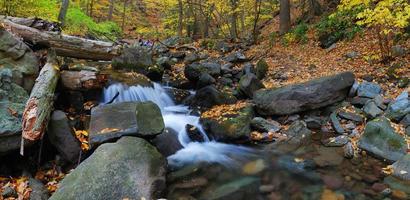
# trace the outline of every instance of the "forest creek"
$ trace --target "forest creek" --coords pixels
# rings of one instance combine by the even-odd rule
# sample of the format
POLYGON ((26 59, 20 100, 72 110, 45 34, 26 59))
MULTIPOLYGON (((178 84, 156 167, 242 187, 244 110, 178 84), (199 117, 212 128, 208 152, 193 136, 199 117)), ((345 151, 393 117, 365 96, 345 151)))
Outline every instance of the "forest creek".
POLYGON ((314 39, 307 33, 308 40, 303 44, 296 42, 272 44, 268 36, 279 25, 282 33, 282 21, 271 20, 256 28, 260 29, 258 42, 241 39, 219 39, 172 36, 160 39, 121 38, 115 42, 82 36, 66 34, 60 30, 59 23, 37 18, 0 17, 0 200, 78 200, 149 200, 153 199, 200 200, 288 200, 323 200, 410 199, 410 45, 408 37, 393 45, 387 57, 381 56, 377 62, 365 56, 365 52, 376 52, 378 43, 367 44, 376 40, 369 29, 350 40, 314 39))

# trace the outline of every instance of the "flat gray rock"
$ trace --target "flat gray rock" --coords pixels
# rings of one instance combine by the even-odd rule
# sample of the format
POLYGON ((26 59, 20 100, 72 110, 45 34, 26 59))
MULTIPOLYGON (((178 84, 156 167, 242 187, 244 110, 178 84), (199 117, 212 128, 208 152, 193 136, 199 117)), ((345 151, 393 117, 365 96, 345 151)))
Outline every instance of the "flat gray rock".
POLYGON ((122 102, 99 106, 92 109, 91 116, 89 141, 92 146, 99 144, 128 135, 148 138, 152 138, 161 133, 164 129, 164 122, 159 107, 155 104, 151 102, 122 102))

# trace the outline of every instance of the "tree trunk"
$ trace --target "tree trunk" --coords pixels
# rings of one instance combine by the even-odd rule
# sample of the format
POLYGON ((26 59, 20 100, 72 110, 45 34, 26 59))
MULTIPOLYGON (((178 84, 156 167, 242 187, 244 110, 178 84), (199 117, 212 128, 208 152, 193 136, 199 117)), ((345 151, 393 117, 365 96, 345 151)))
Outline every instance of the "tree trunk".
POLYGON ((112 20, 113 15, 114 7, 115 0, 110 0, 110 3, 108 15, 108 20, 112 20))
POLYGON ((35 141, 41 139, 47 127, 51 111, 53 110, 54 94, 57 84, 59 77, 59 67, 56 60, 56 55, 54 51, 50 50, 48 53, 48 57, 47 62, 42 68, 34 86, 32 90, 29 98, 26 105, 22 118, 22 135, 21 154, 24 155, 24 140, 35 141))
POLYGON ((65 22, 65 16, 66 16, 69 5, 69 0, 62 0, 62 3, 58 17, 59 22, 61 22, 61 25, 64 26, 65 22))
POLYGON ((61 56, 78 58, 82 59, 99 60, 110 60, 114 57, 120 55, 120 46, 112 43, 87 39, 61 34, 55 32, 41 31, 34 28, 29 27, 14 23, 6 19, 2 20, 3 26, 11 32, 20 36, 26 41, 55 49, 56 53, 61 56))
POLYGON ((178 36, 181 37, 182 37, 183 31, 183 4, 182 0, 178 0, 178 36))
POLYGON ((94 0, 92 0, 90 1, 89 10, 89 15, 92 19, 93 15, 93 10, 94 4, 94 0))
POLYGON ((126 17, 125 19, 126 15, 126 9, 128 0, 124 0, 123 7, 122 19, 122 23, 121 28, 122 26, 122 31, 125 32, 124 29, 125 29, 125 25, 126 17))
POLYGON ((93 89, 100 89, 104 87, 107 82, 107 75, 104 75, 98 74, 98 72, 82 70, 80 71, 69 71, 65 70, 61 72, 61 82, 63 87, 72 90, 85 91, 93 89))
POLYGON ((262 2, 261 1, 263 0, 255 0, 254 11, 254 21, 252 33, 253 38, 253 42, 256 43, 257 43, 259 32, 258 28, 257 27, 258 22, 260 17, 261 6, 262 2))
POLYGON ((280 0, 280 26, 279 30, 280 34, 283 34, 289 31, 290 29, 290 24, 291 26, 290 19, 290 1, 288 0, 280 0))
POLYGON ((237 22, 238 14, 236 10, 238 5, 238 1, 240 0, 230 0, 231 5, 231 9, 233 10, 232 14, 230 18, 231 18, 230 34, 232 39, 236 39, 238 37, 237 34, 238 33, 237 28, 237 22))

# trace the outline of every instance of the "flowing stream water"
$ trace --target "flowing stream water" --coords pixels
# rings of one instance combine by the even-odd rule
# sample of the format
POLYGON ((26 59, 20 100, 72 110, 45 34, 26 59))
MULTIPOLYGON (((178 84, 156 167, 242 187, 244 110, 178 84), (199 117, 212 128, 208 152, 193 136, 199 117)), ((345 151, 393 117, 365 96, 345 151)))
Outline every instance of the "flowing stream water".
MULTIPOLYGON (((345 199, 383 199, 383 195, 375 195, 370 198, 365 197, 362 191, 370 191, 374 182, 382 182, 383 176, 373 172, 379 172, 384 163, 368 156, 350 160, 343 158, 343 149, 323 147, 318 140, 313 138, 306 144, 296 147, 286 144, 266 144, 256 145, 251 148, 238 145, 221 143, 209 138, 200 123, 200 118, 192 114, 188 106, 182 105, 177 105, 167 93, 168 88, 156 83, 152 87, 130 86, 119 83, 115 83, 104 89, 104 103, 110 102, 116 96, 114 102, 120 102, 133 101, 138 102, 151 101, 158 105, 161 110, 166 127, 174 130, 175 136, 184 148, 167 158, 170 169, 167 180, 168 199, 191 199, 186 197, 192 196, 198 199, 223 199, 227 197, 235 199, 336 199, 321 195, 326 188, 330 188, 339 194, 343 194, 345 199), (186 130, 188 124, 195 126, 204 138, 204 142, 196 142, 191 140, 186 130)), ((330 196, 337 194, 330 192, 330 196)), ((323 133, 317 133, 317 137, 323 133)))
POLYGON ((238 167, 241 163, 254 155, 254 150, 237 145, 226 144, 217 142, 209 138, 205 132, 199 121, 199 117, 190 114, 191 111, 188 106, 182 105, 177 105, 167 93, 166 88, 157 83, 153 83, 153 87, 129 86, 119 83, 115 83, 104 89, 104 97, 103 102, 109 102, 117 95, 118 95, 113 102, 140 102, 151 101, 155 103, 161 110, 166 128, 172 129, 177 133, 176 137, 180 143, 184 148, 175 153, 175 154, 168 157, 168 162, 171 167, 183 167, 184 165, 197 163, 201 162, 216 163, 229 167, 238 167), (204 142, 195 142, 190 139, 186 130, 188 124, 196 127, 202 135, 204 142))

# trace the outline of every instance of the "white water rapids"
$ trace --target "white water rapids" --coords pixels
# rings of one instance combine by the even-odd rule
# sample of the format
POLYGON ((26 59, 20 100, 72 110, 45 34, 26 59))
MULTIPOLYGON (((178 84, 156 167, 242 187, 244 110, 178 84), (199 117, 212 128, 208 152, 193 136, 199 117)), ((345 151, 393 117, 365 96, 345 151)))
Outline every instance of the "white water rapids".
POLYGON ((151 101, 158 105, 161 110, 166 127, 174 130, 178 134, 176 136, 181 144, 184 148, 175 153, 175 154, 168 157, 168 162, 170 166, 177 167, 181 167, 185 165, 203 162, 216 163, 229 167, 239 167, 241 162, 254 155, 254 153, 252 149, 235 145, 221 143, 210 140, 201 125, 197 116, 190 115, 188 106, 180 105, 176 105, 170 96, 166 92, 165 88, 160 85, 161 84, 154 83, 154 87, 131 86, 127 86, 123 84, 115 83, 104 89, 104 102, 108 102, 114 98, 119 92, 119 94, 112 103, 121 102, 128 102, 133 101, 140 102, 151 101), (191 141, 186 130, 186 125, 189 124, 195 126, 200 132, 205 141, 203 142, 195 142, 191 141))

